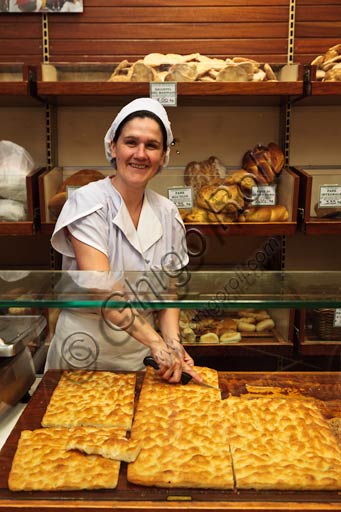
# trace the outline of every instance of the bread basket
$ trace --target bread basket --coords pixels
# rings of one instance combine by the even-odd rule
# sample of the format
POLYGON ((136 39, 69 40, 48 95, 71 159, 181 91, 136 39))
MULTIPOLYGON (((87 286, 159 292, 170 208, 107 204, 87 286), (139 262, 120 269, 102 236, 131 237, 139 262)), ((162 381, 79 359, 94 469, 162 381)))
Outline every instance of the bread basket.
POLYGON ((312 317, 313 323, 313 327, 316 334, 320 339, 334 341, 332 340, 341 341, 341 327, 334 327, 334 322, 335 308, 324 308, 322 309, 314 309, 312 317))

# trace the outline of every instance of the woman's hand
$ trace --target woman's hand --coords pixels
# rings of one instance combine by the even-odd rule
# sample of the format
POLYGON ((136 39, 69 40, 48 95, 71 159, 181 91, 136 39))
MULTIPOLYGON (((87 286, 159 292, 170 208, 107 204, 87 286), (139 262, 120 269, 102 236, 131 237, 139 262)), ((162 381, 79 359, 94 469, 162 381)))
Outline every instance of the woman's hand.
POLYGON ((199 382, 203 381, 202 377, 193 369, 194 363, 193 359, 190 356, 185 350, 181 343, 173 340, 174 341, 159 343, 155 346, 150 348, 152 356, 159 366, 158 375, 169 382, 175 383, 180 382, 182 372, 184 371, 192 376, 193 380, 199 382))

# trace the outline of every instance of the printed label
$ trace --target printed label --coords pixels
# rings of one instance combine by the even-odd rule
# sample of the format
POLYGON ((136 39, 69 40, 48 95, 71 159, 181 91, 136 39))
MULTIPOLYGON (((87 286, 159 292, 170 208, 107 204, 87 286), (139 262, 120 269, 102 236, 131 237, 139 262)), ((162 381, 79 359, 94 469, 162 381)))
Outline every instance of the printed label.
POLYGON ((340 207, 341 205, 341 185, 320 185, 319 203, 319 207, 331 208, 340 207))
POLYGON ((159 101, 162 105, 166 107, 177 106, 177 82, 150 82, 150 97, 159 101))
POLYGON ((276 185, 260 185, 252 187, 251 202, 252 206, 257 206, 276 205, 276 185))
POLYGON ((179 208, 184 208, 188 209, 193 207, 193 196, 191 187, 173 187, 168 189, 168 198, 173 201, 175 205, 179 208))

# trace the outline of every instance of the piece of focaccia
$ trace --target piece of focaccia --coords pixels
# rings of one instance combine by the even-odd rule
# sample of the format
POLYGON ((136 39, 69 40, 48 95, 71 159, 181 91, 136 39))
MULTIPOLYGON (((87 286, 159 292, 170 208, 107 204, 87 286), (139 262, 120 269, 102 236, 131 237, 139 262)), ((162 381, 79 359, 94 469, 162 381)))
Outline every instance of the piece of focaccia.
POLYGON ((341 452, 329 428, 328 424, 312 400, 306 402, 295 398, 257 398, 248 400, 231 397, 222 403, 226 410, 225 419, 226 436, 229 438, 237 489, 310 490, 336 490, 341 488, 341 452))
POLYGON ((53 393, 42 421, 42 427, 60 427, 93 426, 100 428, 105 427, 122 427, 125 431, 131 428, 133 414, 136 374, 117 374, 110 372, 103 372, 65 371, 53 393))
MULTIPOLYGON (((132 430, 132 438, 141 442, 142 448, 137 460, 128 466, 128 481, 142 485, 164 487, 183 487, 229 489, 234 485, 231 460, 228 442, 221 427, 223 419, 220 413, 220 395, 218 391, 202 387, 192 383, 182 386, 181 384, 171 385, 162 381, 149 368, 144 381, 132 430)), ((218 375, 214 370, 198 368, 207 383, 218 386, 218 375)))
POLYGON ((136 440, 128 439, 115 433, 108 437, 103 428, 97 432, 93 433, 81 432, 71 437, 66 445, 66 450, 77 450, 85 453, 89 455, 100 455, 103 457, 115 460, 130 462, 135 461, 141 449, 141 443, 136 440))
MULTIPOLYGON (((97 429, 81 428, 79 432, 75 429, 40 429, 33 431, 23 431, 21 435, 13 461, 8 481, 9 489, 13 491, 56 490, 111 489, 117 487, 120 466, 120 462, 112 460, 96 455, 89 456, 75 451, 67 451, 66 446, 72 436, 83 434, 90 435, 96 432, 97 429)), ((125 430, 109 429, 102 434, 107 436, 114 435, 124 436, 125 430)))

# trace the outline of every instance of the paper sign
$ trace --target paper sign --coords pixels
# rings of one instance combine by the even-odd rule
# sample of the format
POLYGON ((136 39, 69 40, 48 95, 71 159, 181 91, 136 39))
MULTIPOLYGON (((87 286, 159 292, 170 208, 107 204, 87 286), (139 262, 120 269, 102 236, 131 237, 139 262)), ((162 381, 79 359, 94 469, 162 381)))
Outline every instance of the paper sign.
POLYGON ((320 188, 319 203, 319 207, 332 208, 341 207, 341 185, 321 185, 320 188))
POLYGON ((166 107, 177 106, 177 82, 150 82, 150 97, 159 101, 162 105, 166 107))
POLYGON ((251 198, 251 203, 253 206, 257 206, 276 205, 276 185, 259 185, 252 187, 251 198))
POLYGON ((333 326, 336 327, 341 327, 341 309, 336 309, 334 315, 333 326))
POLYGON ((192 189, 191 187, 173 187, 168 189, 168 198, 173 201, 175 205, 179 208, 184 208, 188 209, 192 208, 193 204, 193 200, 192 189))

